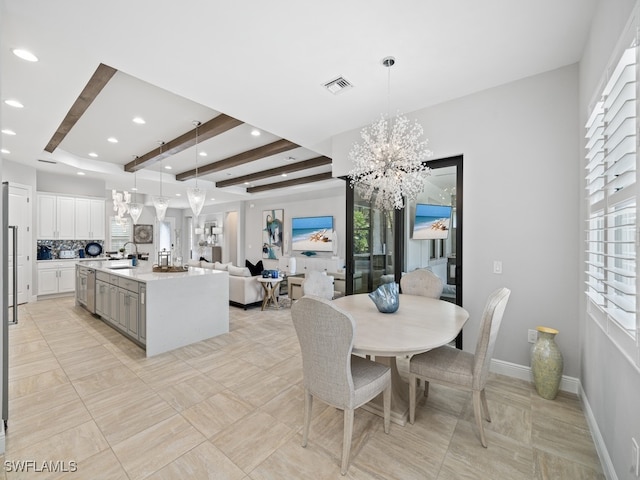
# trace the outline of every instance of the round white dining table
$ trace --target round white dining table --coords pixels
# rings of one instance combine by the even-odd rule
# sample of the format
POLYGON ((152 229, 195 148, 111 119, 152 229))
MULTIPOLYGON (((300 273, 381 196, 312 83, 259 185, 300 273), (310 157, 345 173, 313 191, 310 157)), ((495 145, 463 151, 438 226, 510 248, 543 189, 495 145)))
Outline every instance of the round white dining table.
MULTIPOLYGON (((367 294, 358 294, 338 298, 333 301, 337 307, 351 314, 355 323, 353 354, 374 356, 376 361, 391 366, 392 386, 391 420, 404 426, 408 416, 408 383, 401 378, 397 366, 396 358, 421 353, 447 344, 455 339, 470 316, 465 309, 452 303, 441 300, 420 296, 401 294, 399 298, 399 309, 393 313, 380 313, 367 294)), ((369 410, 382 415, 382 408, 377 399, 366 406, 369 410)))

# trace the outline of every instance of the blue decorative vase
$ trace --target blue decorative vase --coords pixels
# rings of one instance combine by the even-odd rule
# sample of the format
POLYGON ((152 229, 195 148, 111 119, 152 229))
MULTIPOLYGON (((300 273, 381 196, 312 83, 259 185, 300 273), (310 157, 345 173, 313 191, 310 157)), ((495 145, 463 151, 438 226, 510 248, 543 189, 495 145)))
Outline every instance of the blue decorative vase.
POLYGON ((538 334, 538 338, 531 351, 531 368, 537 393, 543 398, 550 400, 554 399, 558 392, 561 380, 563 369, 563 356, 553 338, 558 334, 558 330, 546 327, 537 327, 538 334))
POLYGON ((399 307, 399 287, 397 283, 386 283, 377 288, 375 291, 368 294, 375 304, 378 310, 383 313, 393 313, 397 311, 399 307))

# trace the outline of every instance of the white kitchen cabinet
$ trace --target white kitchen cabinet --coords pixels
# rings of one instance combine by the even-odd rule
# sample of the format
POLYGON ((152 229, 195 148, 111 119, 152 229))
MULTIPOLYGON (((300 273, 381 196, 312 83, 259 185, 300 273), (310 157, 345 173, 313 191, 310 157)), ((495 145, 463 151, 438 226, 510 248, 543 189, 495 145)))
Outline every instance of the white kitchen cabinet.
POLYGON ((109 310, 107 320, 109 323, 118 328, 118 286, 113 284, 109 284, 109 310))
POLYGON ((139 290, 139 299, 138 320, 139 318, 138 327, 138 338, 141 343, 146 344, 146 284, 141 283, 139 290))
POLYGON ((46 295, 53 294, 74 292, 76 284, 76 275, 75 264, 71 262, 49 261, 45 263, 38 263, 38 295, 46 295))
POLYGON ((38 239, 75 239, 75 197, 60 196, 49 194, 37 194, 37 221, 38 226, 37 235, 38 239))
POLYGON ((104 200, 87 198, 75 198, 75 239, 82 240, 105 240, 105 204, 104 200))
POLYGON ((38 220, 37 239, 96 240, 105 240, 105 200, 82 197, 74 197, 43 193, 37 193, 37 216, 38 220))
POLYGON ((96 314, 104 318, 109 318, 110 314, 110 307, 109 284, 102 280, 96 279, 96 314))

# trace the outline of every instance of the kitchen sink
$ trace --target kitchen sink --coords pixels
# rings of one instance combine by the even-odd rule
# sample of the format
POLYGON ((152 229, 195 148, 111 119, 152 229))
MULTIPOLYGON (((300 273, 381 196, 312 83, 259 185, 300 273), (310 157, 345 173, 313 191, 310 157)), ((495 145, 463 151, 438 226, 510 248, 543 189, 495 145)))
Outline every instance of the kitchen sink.
POLYGON ((116 261, 111 261, 107 262, 104 266, 109 269, 130 269, 134 268, 130 260, 114 260, 116 261))

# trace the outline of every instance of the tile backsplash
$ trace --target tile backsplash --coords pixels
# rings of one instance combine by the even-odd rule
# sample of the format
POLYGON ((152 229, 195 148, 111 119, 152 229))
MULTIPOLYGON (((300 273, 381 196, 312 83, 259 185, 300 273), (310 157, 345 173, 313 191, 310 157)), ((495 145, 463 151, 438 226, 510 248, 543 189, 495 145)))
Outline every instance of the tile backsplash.
POLYGON ((73 250, 77 258, 79 256, 78 252, 80 249, 84 249, 87 243, 92 242, 99 243, 104 249, 104 241, 100 240, 37 240, 37 247, 44 246, 48 246, 51 248, 52 258, 55 259, 59 258, 59 254, 60 250, 73 250))

